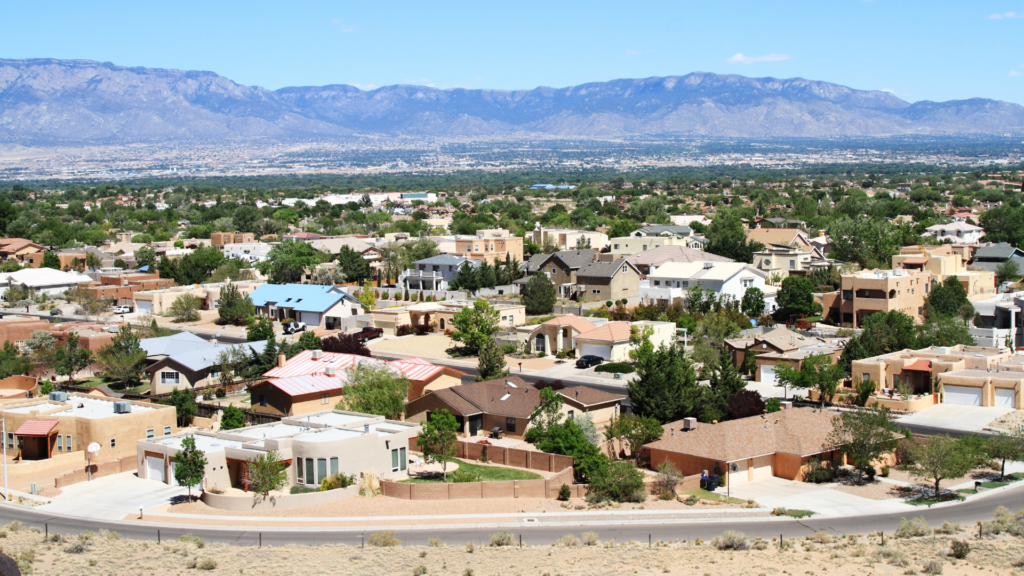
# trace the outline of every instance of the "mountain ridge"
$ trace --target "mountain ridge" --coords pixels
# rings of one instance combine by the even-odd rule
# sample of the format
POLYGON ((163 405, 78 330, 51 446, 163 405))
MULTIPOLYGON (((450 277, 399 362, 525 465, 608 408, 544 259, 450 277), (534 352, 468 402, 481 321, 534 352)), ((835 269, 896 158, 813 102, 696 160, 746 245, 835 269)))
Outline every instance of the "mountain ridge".
POLYGON ((78 142, 102 144, 202 140, 326 139, 368 135, 483 137, 515 134, 591 138, 655 135, 762 138, 1024 133, 1024 106, 983 98, 937 102, 925 101, 909 103, 886 91, 856 89, 832 83, 801 78, 776 79, 696 72, 685 75, 586 83, 574 86, 507 90, 458 88, 444 89, 402 84, 364 90, 345 84, 285 87, 275 90, 239 84, 214 72, 120 66, 106 61, 43 59, 0 60, 0 142, 47 144, 78 142))

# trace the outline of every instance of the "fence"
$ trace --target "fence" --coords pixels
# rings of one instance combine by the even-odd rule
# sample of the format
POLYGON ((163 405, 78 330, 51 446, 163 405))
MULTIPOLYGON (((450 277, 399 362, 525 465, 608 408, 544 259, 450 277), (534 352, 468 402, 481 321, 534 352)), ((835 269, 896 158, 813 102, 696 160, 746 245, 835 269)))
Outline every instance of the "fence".
MULTIPOLYGON (((574 462, 572 457, 535 451, 518 449, 464 441, 459 440, 457 444, 457 450, 456 457, 471 460, 480 460, 487 456, 485 461, 510 467, 551 472, 561 472, 573 466, 574 462)), ((417 438, 409 438, 409 451, 419 452, 417 438)))
POLYGON ((571 497, 584 497, 588 485, 572 484, 573 471, 570 466, 549 479, 453 483, 419 484, 381 481, 382 492, 384 496, 410 500, 449 500, 499 498, 557 498, 562 485, 570 486, 571 497))
MULTIPOLYGON (((240 408, 245 414, 247 425, 255 425, 279 422, 284 416, 280 415, 255 411, 251 409, 240 408)), ((201 403, 197 403, 197 416, 204 418, 212 418, 225 407, 215 404, 201 403)))

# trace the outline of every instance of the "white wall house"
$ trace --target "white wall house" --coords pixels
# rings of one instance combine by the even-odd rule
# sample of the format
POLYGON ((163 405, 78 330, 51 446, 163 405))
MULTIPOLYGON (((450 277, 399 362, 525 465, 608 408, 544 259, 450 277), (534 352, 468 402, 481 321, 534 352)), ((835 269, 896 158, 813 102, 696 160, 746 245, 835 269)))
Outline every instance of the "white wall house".
POLYGON ((648 304, 670 304, 685 299, 688 291, 695 286, 715 292, 720 298, 724 295, 730 295, 739 302, 747 289, 752 287, 760 289, 765 295, 766 312, 772 312, 776 307, 775 297, 778 289, 765 283, 767 274, 747 264, 739 262, 671 262, 651 270, 646 280, 641 281, 640 288, 641 301, 648 304))
POLYGON ((962 243, 971 244, 978 243, 984 235, 984 229, 964 222, 955 222, 948 224, 940 224, 931 226, 926 229, 926 235, 930 235, 941 241, 942 240, 949 239, 957 243, 962 243))

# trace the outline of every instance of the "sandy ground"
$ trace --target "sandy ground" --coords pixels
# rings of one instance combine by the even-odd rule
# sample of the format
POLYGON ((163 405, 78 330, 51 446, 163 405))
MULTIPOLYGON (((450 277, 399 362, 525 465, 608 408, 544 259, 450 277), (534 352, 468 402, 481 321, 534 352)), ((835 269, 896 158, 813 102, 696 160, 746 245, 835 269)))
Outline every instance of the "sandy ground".
POLYGON ((832 489, 874 500, 882 500, 891 499, 900 495, 895 491, 896 485, 882 482, 876 481, 859 485, 838 483, 830 486, 832 489))
MULTIPOLYGON (((421 336, 391 337, 379 338, 371 341, 366 345, 371 351, 390 352, 432 358, 438 358, 453 359, 446 350, 460 344, 443 334, 437 333, 421 336)), ((555 361, 547 358, 516 359, 511 356, 505 356, 506 363, 514 374, 522 363, 522 369, 539 371, 555 366, 555 361)), ((476 365, 477 358, 462 357, 453 360, 463 361, 468 365, 476 365)))
POLYGON ((1009 430, 1016 428, 1024 424, 1024 411, 1019 410, 1007 414, 991 422, 988 426, 1009 430))
MULTIPOLYGON (((658 542, 649 550, 647 543, 602 541, 598 531, 595 545, 538 545, 518 547, 492 547, 479 540, 470 548, 466 542, 439 543, 440 547, 410 546, 390 547, 327 545, 317 547, 297 545, 258 548, 184 541, 147 542, 121 540, 110 534, 96 534, 85 540, 76 536, 51 535, 52 541, 44 542, 39 532, 8 530, 1 544, 5 553, 20 561, 23 573, 79 575, 134 574, 165 576, 206 572, 211 574, 407 576, 413 574, 480 576, 505 575, 584 576, 678 574, 756 576, 780 575, 845 576, 919 574, 931 560, 941 563, 944 576, 1021 575, 1024 571, 1013 566, 1021 556, 1021 539, 1005 537, 979 541, 967 536, 972 550, 965 560, 956 560, 946 554, 954 537, 944 536, 898 540, 890 539, 881 547, 877 538, 845 538, 829 543, 787 540, 788 547, 780 552, 777 542, 750 543, 753 549, 721 552, 708 543, 658 542)), ((576 542, 581 532, 567 530, 576 542)))
MULTIPOLYGON (((957 478, 943 479, 940 484, 941 489, 947 489, 953 486, 976 480, 986 480, 994 474, 998 474, 998 471, 985 468, 978 468, 967 475, 957 478)), ((912 478, 907 472, 891 468, 889 477, 890 479, 902 481, 929 487, 934 487, 934 482, 927 479, 912 478)))

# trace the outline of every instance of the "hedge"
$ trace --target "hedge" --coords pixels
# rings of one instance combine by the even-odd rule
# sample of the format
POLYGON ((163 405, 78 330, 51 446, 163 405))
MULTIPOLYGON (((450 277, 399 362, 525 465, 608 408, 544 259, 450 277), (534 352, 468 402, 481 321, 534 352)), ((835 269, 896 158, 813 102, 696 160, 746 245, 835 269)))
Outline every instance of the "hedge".
POLYGON ((624 363, 608 363, 599 365, 595 368, 595 372, 623 373, 626 374, 635 372, 635 369, 632 365, 624 363))

